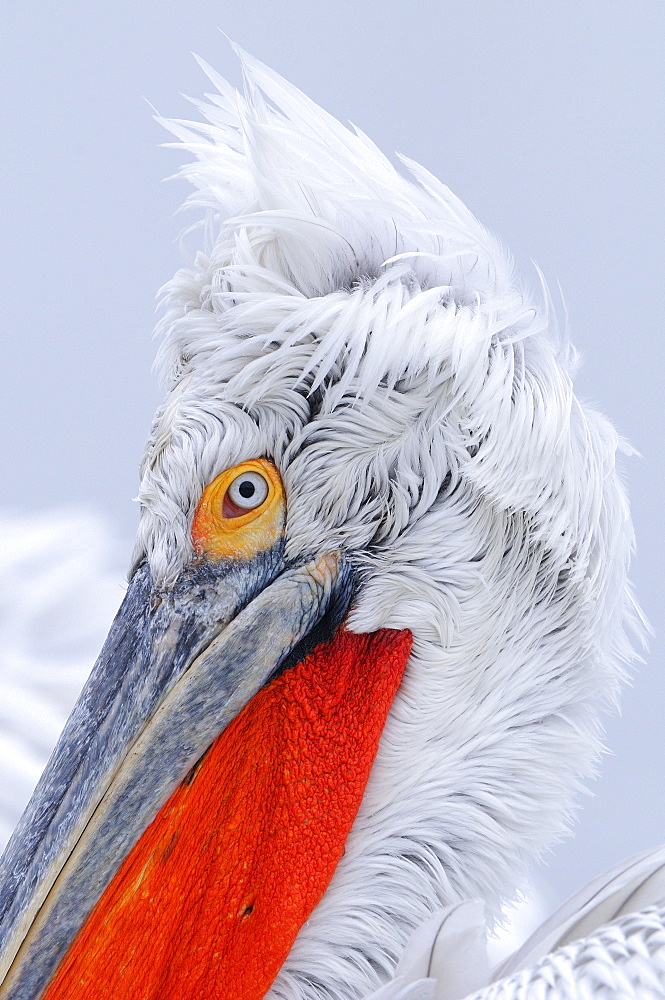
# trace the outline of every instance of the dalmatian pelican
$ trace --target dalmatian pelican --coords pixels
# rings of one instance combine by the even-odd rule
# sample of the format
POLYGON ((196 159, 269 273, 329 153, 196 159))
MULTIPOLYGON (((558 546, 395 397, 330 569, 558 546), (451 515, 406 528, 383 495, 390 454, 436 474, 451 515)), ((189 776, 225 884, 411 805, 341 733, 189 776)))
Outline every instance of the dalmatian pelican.
POLYGON ((196 188, 189 204, 204 210, 203 250, 165 286, 159 366, 169 386, 147 444, 140 484, 141 518, 126 596, 88 681, 4 856, 2 871, 2 1000, 154 1000, 357 1000, 371 996, 452 998, 481 987, 483 996, 575 996, 612 987, 606 965, 635 997, 650 983, 665 992, 663 910, 628 906, 664 863, 661 855, 627 866, 528 949, 529 982, 508 964, 496 985, 478 977, 476 899, 495 917, 521 886, 527 863, 568 826, 575 799, 598 759, 602 712, 613 707, 632 651, 625 630, 639 619, 625 579, 632 538, 627 502, 614 471, 618 439, 609 422, 573 395, 574 353, 556 326, 546 290, 534 296, 516 279, 509 254, 441 183, 413 161, 402 175, 360 131, 345 128, 267 68, 242 53, 246 90, 238 95, 207 66, 215 92, 198 105, 204 121, 165 123, 195 159, 182 171, 196 188), (581 926, 582 945, 565 945, 581 926))

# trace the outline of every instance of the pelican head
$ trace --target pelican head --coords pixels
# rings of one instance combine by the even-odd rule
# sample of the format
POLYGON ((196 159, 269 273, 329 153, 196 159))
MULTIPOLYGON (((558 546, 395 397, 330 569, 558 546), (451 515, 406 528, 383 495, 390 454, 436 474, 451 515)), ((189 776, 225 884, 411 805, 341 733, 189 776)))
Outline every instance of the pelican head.
POLYGON ((165 287, 159 366, 169 388, 153 424, 141 471, 141 516, 128 590, 104 648, 4 858, 2 1000, 121 998, 344 1000, 366 996, 391 974, 411 932, 439 905, 480 897, 495 915, 521 884, 527 863, 568 826, 575 798, 599 755, 600 714, 613 704, 630 651, 623 624, 635 614, 625 579, 632 527, 614 469, 618 438, 609 423, 572 394, 574 354, 558 332, 546 292, 533 296, 516 280, 509 254, 440 182, 410 160, 404 177, 362 133, 345 128, 267 68, 241 53, 246 91, 239 95, 206 66, 216 92, 199 104, 205 123, 165 123, 195 159, 182 172, 196 188, 189 203, 205 210, 204 250, 165 287))

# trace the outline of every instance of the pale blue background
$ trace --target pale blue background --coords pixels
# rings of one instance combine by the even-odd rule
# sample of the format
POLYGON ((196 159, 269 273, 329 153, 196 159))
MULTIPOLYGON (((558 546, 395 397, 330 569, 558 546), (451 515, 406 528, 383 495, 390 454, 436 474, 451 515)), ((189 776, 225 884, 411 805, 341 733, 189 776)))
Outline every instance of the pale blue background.
POLYGON ((154 294, 180 263, 173 212, 187 192, 181 183, 160 183, 181 161, 177 154, 157 148, 164 138, 143 97, 165 114, 186 117, 192 113, 179 92, 200 96, 207 84, 190 54, 193 49, 237 83, 237 64, 218 28, 282 73, 342 120, 351 119, 389 153, 398 148, 436 173, 512 248, 523 272, 536 260, 554 289, 563 287, 574 340, 587 357, 578 392, 599 402, 644 458, 626 464, 639 544, 634 576, 643 604, 658 633, 647 663, 624 698, 624 718, 610 724, 608 742, 617 755, 607 760, 593 800, 587 802, 575 837, 556 852, 547 875, 558 897, 624 856, 665 839, 662 606, 663 484, 663 173, 665 3, 654 2, 552 2, 374 2, 258 2, 119 0, 82 4, 4 0, 0 13, 2 110, 2 441, 4 447, 0 504, 35 511, 74 503, 102 510, 116 529, 118 562, 126 565, 134 529, 138 461, 159 394, 151 373, 154 294))

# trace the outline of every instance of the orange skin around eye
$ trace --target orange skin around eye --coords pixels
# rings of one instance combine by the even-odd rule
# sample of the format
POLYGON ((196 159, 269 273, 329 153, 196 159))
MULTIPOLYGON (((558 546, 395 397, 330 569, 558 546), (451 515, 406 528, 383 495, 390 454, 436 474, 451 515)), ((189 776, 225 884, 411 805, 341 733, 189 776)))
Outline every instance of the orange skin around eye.
POLYGON ((286 499, 280 476, 275 467, 264 458, 245 462, 226 470, 214 479, 205 489, 195 512, 192 527, 192 539, 197 553, 214 560, 227 559, 249 560, 259 552, 269 549, 283 534, 286 514, 286 499), (263 503, 251 510, 241 512, 227 497, 228 489, 236 478, 247 471, 257 473, 265 479, 268 486, 268 494, 263 503))

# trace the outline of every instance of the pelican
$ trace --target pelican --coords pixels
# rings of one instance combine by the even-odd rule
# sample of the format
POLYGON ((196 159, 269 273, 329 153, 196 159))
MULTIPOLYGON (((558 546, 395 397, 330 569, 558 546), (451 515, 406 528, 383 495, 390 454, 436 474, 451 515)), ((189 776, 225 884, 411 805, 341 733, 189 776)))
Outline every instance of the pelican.
POLYGON ((100 655, 1 862, 1 1000, 153 1000, 345 1000, 465 996, 665 996, 665 924, 662 851, 629 863, 589 890, 491 978, 483 957, 483 932, 523 885, 528 863, 568 828, 576 799, 598 760, 603 712, 613 708, 633 652, 626 632, 641 622, 625 577, 633 538, 626 499, 614 471, 619 439, 608 421, 573 396, 574 352, 558 329, 545 287, 535 297, 517 280, 508 252, 437 179, 410 160, 404 177, 360 131, 345 128, 268 68, 240 52, 246 84, 241 95, 204 64, 216 92, 197 104, 203 122, 164 122, 194 159, 182 172, 195 188, 188 204, 204 211, 203 250, 164 287, 158 366, 169 388, 152 427, 141 470, 141 516, 126 595, 100 655))

